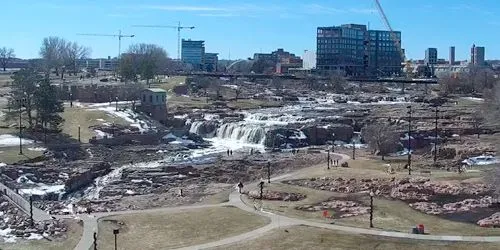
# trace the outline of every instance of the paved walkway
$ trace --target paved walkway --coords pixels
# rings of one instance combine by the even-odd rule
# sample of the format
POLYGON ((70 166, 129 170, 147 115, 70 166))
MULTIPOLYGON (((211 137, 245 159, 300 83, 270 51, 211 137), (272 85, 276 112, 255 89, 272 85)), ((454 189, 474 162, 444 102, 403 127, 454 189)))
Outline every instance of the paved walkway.
MULTIPOLYGON (((30 202, 22 196, 18 194, 13 190, 8 187, 2 183, 0 183, 0 189, 3 194, 15 205, 28 215, 30 215, 30 202)), ((33 218, 35 221, 39 221, 50 220, 51 216, 46 212, 40 209, 35 206, 33 206, 33 218)))

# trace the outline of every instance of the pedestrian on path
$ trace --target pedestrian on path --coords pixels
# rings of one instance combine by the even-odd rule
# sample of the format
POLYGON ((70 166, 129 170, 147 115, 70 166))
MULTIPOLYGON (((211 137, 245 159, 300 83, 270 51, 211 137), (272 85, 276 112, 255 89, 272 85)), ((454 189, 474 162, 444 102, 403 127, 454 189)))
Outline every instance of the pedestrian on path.
POLYGON ((240 181, 238 184, 238 190, 240 194, 242 193, 242 189, 244 186, 242 182, 240 181))
POLYGON ((227 150, 227 156, 231 155, 230 154, 230 150, 228 148, 227 150))

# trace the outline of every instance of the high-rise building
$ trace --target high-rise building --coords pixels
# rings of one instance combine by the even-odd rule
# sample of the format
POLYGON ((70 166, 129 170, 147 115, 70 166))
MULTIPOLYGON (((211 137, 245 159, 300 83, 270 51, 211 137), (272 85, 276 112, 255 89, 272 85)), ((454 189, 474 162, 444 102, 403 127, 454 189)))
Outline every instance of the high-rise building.
POLYGON ((190 64, 193 68, 193 70, 203 70, 204 68, 204 62, 205 50, 204 41, 200 41, 188 40, 182 39, 181 47, 181 61, 185 63, 190 64))
POLYGON ((398 31, 393 32, 398 43, 393 42, 390 31, 372 30, 367 30, 366 25, 352 24, 345 24, 340 26, 322 27, 317 27, 317 62, 316 66, 319 71, 341 71, 348 75, 387 75, 400 74, 402 59, 400 52, 401 33, 398 31))
POLYGON ((215 72, 217 71, 218 59, 218 53, 205 53, 204 60, 204 67, 205 71, 210 72, 215 72))
POLYGON ((481 66, 485 64, 485 47, 476 47, 474 43, 471 49, 471 64, 481 66))
POLYGON ((437 64, 438 59, 437 50, 436 48, 427 48, 425 52, 425 56, 424 63, 427 65, 432 65, 437 64))
POLYGON ((302 57, 303 63, 302 68, 307 69, 315 69, 316 67, 316 55, 315 51, 313 51, 305 50, 303 55, 302 57))
POLYGON ((455 63, 455 47, 453 46, 451 46, 449 52, 449 63, 450 65, 454 65, 455 63))

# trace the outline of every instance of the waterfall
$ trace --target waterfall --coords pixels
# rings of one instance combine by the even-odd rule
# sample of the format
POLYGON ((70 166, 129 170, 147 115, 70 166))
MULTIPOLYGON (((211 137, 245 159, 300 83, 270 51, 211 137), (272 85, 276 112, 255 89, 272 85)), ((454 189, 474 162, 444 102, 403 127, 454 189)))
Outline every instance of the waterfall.
POLYGON ((199 128, 202 126, 204 121, 195 121, 191 123, 191 126, 189 132, 195 134, 199 134, 198 131, 199 133, 199 128))
POLYGON ((264 143, 266 131, 262 126, 246 124, 236 123, 226 123, 217 129, 216 135, 218 138, 235 140, 247 143, 258 144, 262 144, 264 143))

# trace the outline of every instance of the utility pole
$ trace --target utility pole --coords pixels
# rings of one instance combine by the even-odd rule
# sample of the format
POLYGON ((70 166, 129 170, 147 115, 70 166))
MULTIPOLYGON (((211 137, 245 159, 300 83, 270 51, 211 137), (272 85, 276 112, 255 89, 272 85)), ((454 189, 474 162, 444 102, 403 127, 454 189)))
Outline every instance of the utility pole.
POLYGON ((93 36, 110 37, 118 37, 118 54, 117 58, 118 60, 121 56, 121 42, 122 38, 132 38, 136 36, 134 35, 123 35, 120 29, 118 33, 119 34, 78 34, 76 35, 85 36, 93 36))
POLYGON ((374 192, 372 191, 371 190, 369 194, 370 196, 370 228, 373 228, 373 204, 374 192))
POLYGON ((270 178, 271 174, 270 170, 271 164, 270 162, 267 163, 268 177, 268 183, 270 183, 270 178))
POLYGON ((182 23, 178 22, 177 26, 167 25, 133 25, 132 27, 154 28, 165 28, 176 29, 177 31, 177 59, 180 60, 181 56, 181 52, 180 54, 181 48, 181 30, 186 29, 193 29, 196 27, 192 26, 181 26, 181 24, 182 23))
POLYGON ((435 135, 434 152, 434 164, 436 164, 437 160, 438 142, 438 111, 439 113, 438 107, 439 106, 435 105, 435 135))
POLYGON ((407 147, 408 153, 408 158, 407 162, 408 170, 408 174, 411 175, 411 127, 412 115, 412 111, 411 106, 407 106, 408 110, 409 119, 408 120, 408 143, 407 147))
POLYGON ((23 154, 22 147, 22 100, 19 100, 19 155, 21 155, 23 154))
POLYGON ((352 141, 352 146, 353 150, 352 155, 352 159, 355 160, 355 153, 356 149, 355 146, 355 142, 353 138, 352 141))
POLYGON ((80 134, 81 130, 81 126, 79 124, 78 127, 78 140, 80 144, 81 142, 81 132, 80 134))

